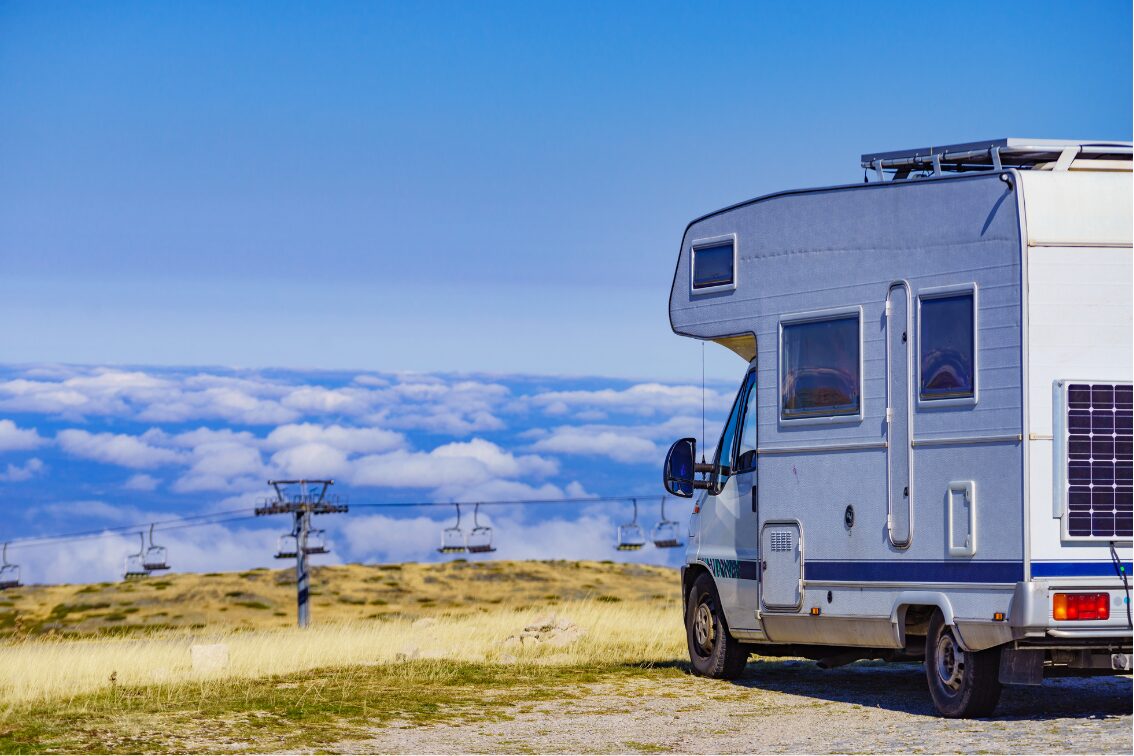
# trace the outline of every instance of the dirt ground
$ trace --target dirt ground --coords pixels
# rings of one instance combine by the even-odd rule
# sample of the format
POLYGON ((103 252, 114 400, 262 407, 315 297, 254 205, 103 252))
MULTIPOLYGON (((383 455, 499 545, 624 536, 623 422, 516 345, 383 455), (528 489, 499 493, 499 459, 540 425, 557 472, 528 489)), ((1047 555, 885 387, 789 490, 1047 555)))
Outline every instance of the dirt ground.
POLYGON ((351 752, 430 753, 493 752, 862 753, 1131 753, 1134 748, 1132 733, 1132 677, 1054 678, 1037 687, 1006 687, 994 717, 986 720, 945 720, 933 714, 921 666, 861 663, 826 672, 805 661, 751 662, 745 676, 735 684, 692 677, 642 678, 562 690, 563 697, 516 707, 509 720, 484 722, 471 715, 466 723, 419 726, 397 723, 373 730, 372 738, 339 743, 331 750, 351 752))

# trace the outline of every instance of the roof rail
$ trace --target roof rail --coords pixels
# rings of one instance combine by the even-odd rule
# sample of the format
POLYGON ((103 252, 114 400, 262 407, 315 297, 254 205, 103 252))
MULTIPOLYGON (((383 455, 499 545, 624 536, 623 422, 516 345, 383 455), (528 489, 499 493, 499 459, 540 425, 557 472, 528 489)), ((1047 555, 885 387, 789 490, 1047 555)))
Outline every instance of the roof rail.
POLYGON ((874 170, 877 181, 898 180, 950 173, 981 171, 997 171, 1007 168, 1030 170, 1040 168, 1067 170, 1076 158, 1097 161, 1131 161, 1134 150, 1134 143, 1117 141, 1082 141, 1006 138, 951 145, 863 154, 860 165, 867 170, 874 170))

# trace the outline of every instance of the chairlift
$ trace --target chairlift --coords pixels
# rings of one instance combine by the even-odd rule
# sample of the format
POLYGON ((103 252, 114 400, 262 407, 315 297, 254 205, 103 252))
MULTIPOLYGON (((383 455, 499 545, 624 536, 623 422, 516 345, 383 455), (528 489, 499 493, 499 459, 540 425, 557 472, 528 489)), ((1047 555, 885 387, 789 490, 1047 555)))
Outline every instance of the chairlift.
POLYGON ((631 522, 617 526, 617 543, 616 548, 620 551, 636 551, 642 549, 646 541, 645 535, 642 529, 637 522, 638 510, 636 499, 632 499, 634 514, 631 522))
POLYGON ((457 519, 455 525, 444 529, 441 536, 441 544, 437 551, 444 554, 464 553, 467 549, 464 534, 460 527, 460 521, 461 517, 459 504, 453 504, 456 508, 457 519))
POLYGON ((15 564, 11 564, 7 561, 6 554, 8 543, 4 543, 2 555, 2 564, 0 564, 0 590, 15 588, 20 586, 20 567, 15 564))
POLYGON ((139 552, 135 554, 128 554, 125 558, 124 563, 123 578, 126 580, 138 579, 150 576, 149 570, 145 566, 145 533, 139 532, 140 545, 139 552))
POLYGON ((471 553, 485 553, 497 551, 492 542, 492 528, 489 526, 483 526, 479 524, 478 518, 479 502, 474 506, 474 526, 469 535, 467 541, 467 550, 471 553))
POLYGON ((295 533, 289 533, 279 537, 277 544, 277 551, 274 556, 278 559, 292 559, 296 557, 298 553, 298 540, 295 533))
POLYGON ((151 524, 149 534, 149 546, 145 549, 143 557, 143 566, 145 570, 150 571, 168 570, 170 567, 167 560, 167 551, 165 547, 154 545, 153 538, 154 524, 151 524))
POLYGON ((325 530, 321 529, 311 529, 308 533, 306 546, 304 550, 306 554, 325 554, 330 552, 330 546, 326 538, 325 530))
POLYGON ((675 521, 666 519, 665 508, 666 497, 662 497, 661 502, 661 518, 652 530, 651 539, 655 547, 660 548, 676 548, 683 545, 679 537, 679 524, 675 521))

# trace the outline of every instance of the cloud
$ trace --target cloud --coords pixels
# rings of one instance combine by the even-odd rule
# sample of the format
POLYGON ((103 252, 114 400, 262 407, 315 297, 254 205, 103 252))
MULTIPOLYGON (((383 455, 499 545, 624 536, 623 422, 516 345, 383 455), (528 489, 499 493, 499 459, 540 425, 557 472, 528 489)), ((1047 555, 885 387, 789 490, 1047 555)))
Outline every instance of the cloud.
POLYGON ((460 435, 501 429, 506 426, 495 413, 510 399, 511 390, 505 385, 468 380, 459 380, 451 384, 436 376, 409 375, 401 377, 400 382, 388 389, 376 394, 380 409, 367 418, 375 423, 401 429, 418 429, 446 435, 460 435))
POLYGON ((618 462, 631 463, 658 462, 659 450, 654 442, 629 433, 601 429, 595 430, 584 427, 562 426, 553 430, 550 435, 535 442, 531 448, 537 451, 577 455, 586 455, 608 457, 618 462))
POLYGON ((0 482, 22 482, 30 479, 40 474, 46 470, 46 466, 39 458, 31 458, 24 465, 20 466, 12 464, 8 464, 5 471, 0 472, 0 482))
POLYGON ((352 467, 344 451, 324 443, 312 442, 288 448, 273 455, 271 459, 272 466, 281 478, 296 479, 313 478, 317 479, 341 477, 350 474, 352 467))
POLYGON ((227 491, 243 487, 262 486, 268 476, 259 449, 234 440, 218 440, 199 444, 191 450, 192 463, 188 471, 174 482, 172 489, 181 493, 199 491, 227 491))
MULTIPOLYGON (((177 572, 202 572, 246 570, 257 567, 279 567, 273 557, 278 533, 268 528, 233 528, 222 525, 209 525, 202 527, 154 533, 155 543, 166 547, 171 567, 177 572)), ((20 548, 17 543, 9 547, 9 560, 20 564, 24 583, 84 583, 121 580, 126 555, 137 552, 139 546, 137 533, 108 534, 104 537, 70 543, 64 548, 20 548)), ((340 560, 335 554, 319 557, 319 564, 337 564, 340 560)))
POLYGON ((180 462, 185 458, 183 454, 173 450, 150 445, 137 437, 123 434, 101 433, 93 434, 82 430, 70 429, 61 431, 56 435, 56 440, 65 451, 73 456, 134 469, 146 469, 180 462))
POLYGON ((0 451, 14 451, 34 449, 48 442, 45 438, 40 437, 36 429, 22 429, 17 426, 14 421, 6 419, 0 419, 0 451))
MULTIPOLYGON (((622 390, 610 389, 553 391, 539 393, 526 399, 531 405, 541 408, 546 414, 559 415, 564 414, 575 408, 581 408, 643 415, 670 414, 681 412, 695 412, 700 415, 703 400, 701 387, 688 385, 666 385, 658 383, 641 383, 622 390)), ((733 398, 729 395, 707 388, 704 393, 704 405, 709 412, 726 412, 733 398)))
POLYGON ((356 485, 425 489, 452 490, 481 486, 499 478, 516 478, 527 475, 542 477, 553 474, 558 470, 555 462, 536 455, 517 456, 484 439, 474 439, 468 442, 456 442, 440 446, 430 452, 399 450, 385 454, 364 456, 355 461, 349 480, 356 485))
MULTIPOLYGON (((494 514, 481 509, 479 520, 492 528, 493 543, 497 550, 489 558, 512 560, 535 559, 612 560, 659 564, 677 563, 682 557, 680 549, 660 550, 649 546, 638 552, 620 552, 615 550, 617 524, 629 519, 629 511, 580 512, 576 517, 559 516, 538 520, 521 520, 511 514, 494 514)), ((350 526, 341 533, 346 551, 354 558, 370 561, 393 562, 418 561, 442 561, 447 558, 436 553, 442 529, 454 525, 454 518, 423 516, 396 518, 383 514, 351 516, 350 526)), ((648 535, 653 520, 642 519, 642 524, 648 535)), ((462 526, 467 534, 471 524, 462 518, 462 526)), ((507 506, 503 511, 512 512, 517 508, 507 506)))
POLYGON ((405 438, 402 434, 378 428, 349 428, 338 425, 324 426, 310 423, 282 425, 270 432, 265 440, 265 446, 270 449, 279 449, 311 443, 320 443, 345 452, 356 453, 373 453, 393 450, 405 446, 405 438))
POLYGON ((372 392, 363 389, 351 388, 330 389, 320 386, 302 386, 288 393, 281 402, 284 406, 306 414, 335 415, 346 415, 353 416, 362 414, 371 410, 372 392))
POLYGON ((161 480, 147 474, 140 473, 132 476, 122 485, 124 489, 137 491, 155 491, 161 480))

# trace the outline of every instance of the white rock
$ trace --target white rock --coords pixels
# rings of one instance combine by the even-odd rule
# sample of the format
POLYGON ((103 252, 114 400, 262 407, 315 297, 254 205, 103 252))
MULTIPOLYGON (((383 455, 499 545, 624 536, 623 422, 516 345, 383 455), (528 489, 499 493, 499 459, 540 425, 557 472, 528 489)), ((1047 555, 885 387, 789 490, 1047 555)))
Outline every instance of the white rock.
POLYGON ((585 635, 585 631, 575 626, 571 626, 570 628, 554 633, 546 637, 546 641, 550 646, 557 647, 564 647, 575 642, 585 635))
POLYGON ((229 648, 227 644, 199 644, 191 646, 190 651, 193 671, 199 673, 206 673, 226 669, 229 665, 229 648))
POLYGON ((394 657, 398 661, 405 661, 419 658, 421 654, 420 648, 413 645, 407 645, 394 657))

